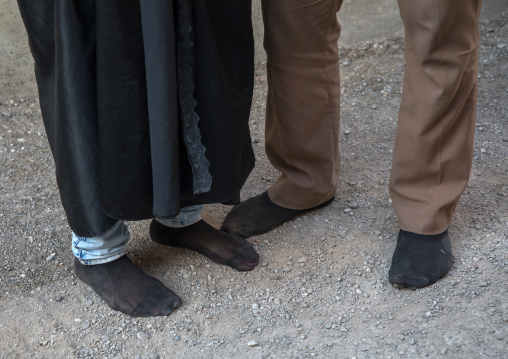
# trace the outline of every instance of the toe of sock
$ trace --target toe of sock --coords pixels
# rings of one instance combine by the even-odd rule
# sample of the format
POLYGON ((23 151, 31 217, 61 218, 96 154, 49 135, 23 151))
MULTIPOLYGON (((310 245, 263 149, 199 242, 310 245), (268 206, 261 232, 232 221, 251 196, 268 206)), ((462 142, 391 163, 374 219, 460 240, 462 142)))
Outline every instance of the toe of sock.
POLYGON ((161 316, 165 316, 169 315, 180 306, 182 302, 180 297, 166 287, 161 282, 156 282, 152 288, 149 291, 143 300, 134 310, 131 314, 133 316, 140 317, 161 316))
POLYGON ((259 263, 259 256, 255 251, 254 253, 244 254, 240 254, 228 260, 225 264, 239 271, 249 271, 255 268, 259 263))
POLYGON ((439 277, 433 278, 429 276, 423 276, 425 275, 417 276, 415 275, 413 276, 397 274, 390 273, 389 278, 389 282, 396 288, 416 289, 425 287, 434 283, 439 279, 439 277))

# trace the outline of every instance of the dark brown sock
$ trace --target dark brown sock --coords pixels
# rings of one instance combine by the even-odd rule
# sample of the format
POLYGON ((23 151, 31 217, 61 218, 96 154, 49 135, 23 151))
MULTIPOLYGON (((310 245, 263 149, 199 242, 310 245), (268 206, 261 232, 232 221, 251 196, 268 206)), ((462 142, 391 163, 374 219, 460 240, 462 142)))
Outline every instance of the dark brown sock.
POLYGON ((154 241, 164 245, 191 249, 204 255, 216 263, 228 265, 237 270, 242 271, 248 271, 253 269, 259 262, 259 256, 253 247, 247 240, 231 234, 222 232, 208 224, 202 220, 189 226, 180 228, 173 228, 165 226, 154 219, 151 224, 150 229, 150 235, 154 241))
POLYGON ((180 306, 181 300, 178 296, 166 287, 158 280, 148 275, 135 266, 128 257, 124 256, 111 262, 95 265, 83 265, 76 257, 74 263, 74 271, 78 278, 88 285, 113 309, 124 313, 133 316, 147 317, 152 316, 167 316, 180 306))

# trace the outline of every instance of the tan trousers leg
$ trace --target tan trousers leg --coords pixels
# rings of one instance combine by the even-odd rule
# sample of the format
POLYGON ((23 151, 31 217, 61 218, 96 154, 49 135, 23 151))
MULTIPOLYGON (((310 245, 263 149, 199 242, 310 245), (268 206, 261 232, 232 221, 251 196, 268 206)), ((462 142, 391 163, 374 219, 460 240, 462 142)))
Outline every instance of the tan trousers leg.
POLYGON ((405 26, 405 47, 407 67, 405 71, 390 186, 390 194, 402 229, 420 234, 437 234, 447 230, 459 199, 468 182, 472 163, 476 108, 478 60, 478 23, 481 0, 399 0, 400 13, 405 26))
POLYGON ((262 0, 265 35, 264 44, 267 56, 268 93, 266 115, 266 153, 271 162, 282 174, 274 185, 269 188, 268 193, 271 200, 282 207, 293 209, 306 209, 321 204, 335 195, 339 169, 339 154, 338 145, 340 112, 340 86, 338 48, 337 43, 340 33, 340 27, 335 14, 342 4, 342 0, 262 0))

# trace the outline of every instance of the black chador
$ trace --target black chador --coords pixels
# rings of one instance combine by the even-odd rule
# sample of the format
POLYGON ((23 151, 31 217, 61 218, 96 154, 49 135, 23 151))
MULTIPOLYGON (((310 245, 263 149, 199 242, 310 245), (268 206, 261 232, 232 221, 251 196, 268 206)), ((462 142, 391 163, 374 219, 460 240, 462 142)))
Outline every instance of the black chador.
POLYGON ((90 237, 102 234, 119 219, 132 220, 152 218, 171 218, 177 214, 181 206, 202 203, 234 203, 254 163, 248 124, 253 84, 253 40, 251 20, 251 2, 243 0, 52 0, 43 1, 18 0, 34 58, 43 119, 56 166, 57 183, 71 229, 79 236, 90 237))

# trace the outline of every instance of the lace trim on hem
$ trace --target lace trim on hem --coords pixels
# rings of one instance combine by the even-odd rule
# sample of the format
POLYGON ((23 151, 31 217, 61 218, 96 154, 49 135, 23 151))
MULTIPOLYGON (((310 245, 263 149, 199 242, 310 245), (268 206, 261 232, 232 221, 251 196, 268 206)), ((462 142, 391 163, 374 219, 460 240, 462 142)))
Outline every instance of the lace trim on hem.
POLYGON ((196 194, 209 192, 212 184, 212 177, 209 171, 210 163, 205 155, 206 149, 202 143, 200 131, 198 127, 199 115, 194 111, 197 104, 193 94, 195 89, 193 80, 192 55, 192 48, 194 45, 190 36, 192 31, 192 27, 189 21, 191 14, 189 4, 189 0, 176 0, 177 24, 177 39, 176 43, 177 63, 178 96, 183 126, 183 139, 186 146, 189 160, 192 168, 193 178, 193 193, 196 194))

